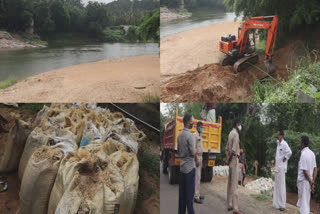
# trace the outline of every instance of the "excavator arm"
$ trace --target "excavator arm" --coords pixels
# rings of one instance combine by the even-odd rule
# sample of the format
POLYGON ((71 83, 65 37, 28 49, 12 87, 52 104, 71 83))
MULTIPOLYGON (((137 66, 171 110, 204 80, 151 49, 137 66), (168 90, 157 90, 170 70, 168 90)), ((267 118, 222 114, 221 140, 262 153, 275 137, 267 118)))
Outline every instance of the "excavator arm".
POLYGON ((244 54, 244 53, 246 49, 249 37, 249 32, 247 32, 251 29, 266 29, 268 30, 268 34, 266 44, 265 55, 265 59, 271 62, 272 60, 273 52, 272 54, 271 48, 271 46, 273 50, 275 48, 275 44, 278 26, 278 16, 276 15, 274 16, 267 16, 251 17, 243 23, 242 29, 237 42, 237 46, 239 47, 239 54, 244 54), (268 19, 272 17, 272 21, 264 21, 264 19, 268 19))

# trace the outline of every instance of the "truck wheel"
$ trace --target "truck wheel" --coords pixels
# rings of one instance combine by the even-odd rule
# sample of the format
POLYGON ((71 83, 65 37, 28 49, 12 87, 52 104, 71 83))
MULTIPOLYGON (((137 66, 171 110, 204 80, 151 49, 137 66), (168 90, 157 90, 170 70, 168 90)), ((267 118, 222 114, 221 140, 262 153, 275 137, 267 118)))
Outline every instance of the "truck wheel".
POLYGON ((177 184, 179 179, 179 168, 177 166, 173 166, 169 163, 168 171, 169 183, 170 184, 177 184))
POLYGON ((213 178, 213 168, 211 167, 206 167, 207 171, 207 182, 211 182, 212 178, 213 178))
POLYGON ((204 182, 211 182, 213 175, 213 168, 211 167, 204 167, 206 168, 202 168, 201 181, 204 182))
POLYGON ((162 170, 163 174, 168 174, 168 161, 166 155, 164 155, 164 158, 162 162, 162 170))

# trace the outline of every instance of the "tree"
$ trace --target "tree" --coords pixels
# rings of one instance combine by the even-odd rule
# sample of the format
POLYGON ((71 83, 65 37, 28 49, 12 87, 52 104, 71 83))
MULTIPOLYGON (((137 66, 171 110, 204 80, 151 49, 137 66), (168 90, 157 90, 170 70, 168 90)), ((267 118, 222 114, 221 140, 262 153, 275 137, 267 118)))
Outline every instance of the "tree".
POLYGON ((64 6, 62 1, 58 0, 56 0, 52 2, 50 7, 51 17, 55 24, 55 28, 56 32, 64 32, 68 31, 70 23, 70 16, 67 10, 64 6))
POLYGON ((152 16, 148 18, 139 26, 138 31, 139 36, 145 41, 152 39, 155 41, 159 41, 160 39, 160 12, 158 9, 152 16))
POLYGON ((319 28, 320 20, 320 1, 316 0, 293 0, 289 1, 285 0, 270 0, 266 1, 246 0, 224 0, 224 3, 228 9, 235 11, 238 16, 241 14, 243 15, 243 19, 253 16, 265 16, 279 14, 279 36, 284 39, 286 35, 294 35, 291 33, 305 31, 309 29, 313 30, 317 25, 319 28))

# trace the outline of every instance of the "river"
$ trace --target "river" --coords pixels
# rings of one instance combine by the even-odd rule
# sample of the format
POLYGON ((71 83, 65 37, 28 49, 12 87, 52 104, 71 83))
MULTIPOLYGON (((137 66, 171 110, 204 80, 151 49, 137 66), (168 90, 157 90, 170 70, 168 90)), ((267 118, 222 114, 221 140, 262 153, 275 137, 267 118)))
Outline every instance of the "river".
POLYGON ((159 54, 159 48, 157 43, 149 43, 143 44, 137 43, 133 44, 123 43, 102 43, 102 44, 56 47, 52 47, 37 49, 7 50, 0 50, 0 81, 5 80, 12 76, 19 78, 23 78, 35 75, 41 73, 61 68, 68 66, 92 62, 105 59, 127 57, 152 54, 159 54))
POLYGON ((178 19, 165 23, 161 23, 160 32, 160 37, 162 38, 179 33, 190 30, 196 28, 207 26, 215 24, 222 22, 230 21, 234 21, 236 17, 235 13, 233 12, 225 12, 221 10, 206 8, 196 8, 189 12, 192 12, 192 16, 188 18, 182 19, 178 19))

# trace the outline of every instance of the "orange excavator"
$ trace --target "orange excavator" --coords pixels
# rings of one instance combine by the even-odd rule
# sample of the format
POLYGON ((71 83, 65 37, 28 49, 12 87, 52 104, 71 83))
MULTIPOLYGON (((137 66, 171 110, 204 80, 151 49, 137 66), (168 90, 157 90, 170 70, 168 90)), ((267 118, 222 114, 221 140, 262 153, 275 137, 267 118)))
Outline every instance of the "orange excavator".
POLYGON ((258 62, 258 56, 255 52, 256 49, 255 44, 255 29, 267 29, 268 31, 265 53, 265 58, 264 63, 266 70, 269 74, 275 72, 276 68, 272 61, 273 52, 270 50, 275 48, 275 44, 278 26, 278 15, 268 16, 251 17, 244 22, 241 28, 238 29, 238 40, 235 35, 222 36, 219 45, 219 50, 227 55, 222 59, 221 64, 223 66, 229 65, 233 65, 233 71, 237 73, 244 70, 250 66, 258 62), (267 21, 268 19, 272 19, 271 21, 267 21), (252 37, 249 36, 252 35, 252 37))

